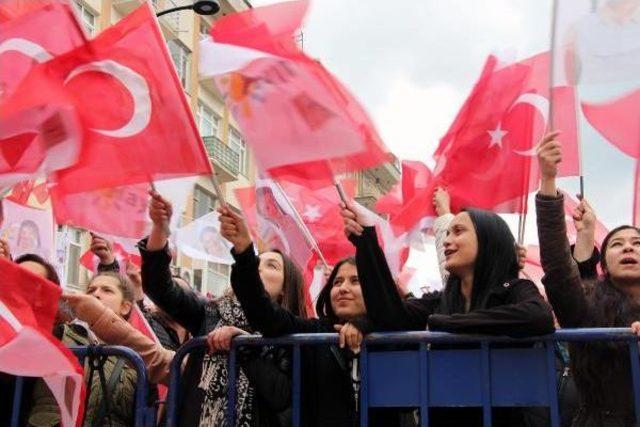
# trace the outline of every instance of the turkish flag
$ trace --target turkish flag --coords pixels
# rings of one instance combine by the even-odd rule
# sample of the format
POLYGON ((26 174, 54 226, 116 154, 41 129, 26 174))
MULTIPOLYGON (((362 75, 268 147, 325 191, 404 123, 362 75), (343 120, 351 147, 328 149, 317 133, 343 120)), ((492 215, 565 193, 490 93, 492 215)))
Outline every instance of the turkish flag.
MULTIPOLYGON (((112 242, 113 253, 116 260, 121 268, 124 268, 128 262, 130 262, 138 267, 141 267, 141 259, 139 255, 134 254, 127 252, 121 244, 117 242, 112 242)), ((91 250, 87 250, 79 259, 79 263, 90 271, 94 273, 98 272, 98 267, 100 260, 98 256, 94 254, 91 250)))
POLYGON ((77 21, 70 4, 61 2, 52 2, 48 4, 40 4, 27 12, 2 24, 0 28, 0 99, 9 95, 15 90, 20 82, 35 65, 49 60, 84 44, 86 40, 80 25, 77 21))
POLYGON ((624 153, 639 160, 640 158, 640 90, 636 90, 615 99, 600 103, 595 103, 583 101, 581 104, 584 115, 587 120, 595 129, 599 131, 606 140, 624 153))
POLYGON ((260 251, 277 249, 290 256, 300 269, 304 268, 312 254, 313 250, 308 238, 299 221, 287 197, 276 183, 268 179, 259 179, 254 187, 235 189, 235 195, 239 202, 252 233, 257 240, 260 251))
POLYGON ((420 191, 393 221, 396 227, 403 229, 427 216, 435 214, 432 202, 433 190, 438 186, 446 187, 451 197, 451 205, 454 212, 466 207, 471 207, 494 210, 499 207, 501 212, 526 212, 526 195, 536 187, 538 179, 536 148, 550 125, 563 132, 560 139, 563 144, 563 162, 560 168, 560 176, 578 175, 579 171, 574 90, 569 87, 556 87, 549 93, 549 54, 545 52, 523 61, 507 66, 500 66, 495 56, 489 58, 478 81, 434 154, 437 164, 429 188, 425 191, 420 191), (554 102, 554 115, 552 124, 549 116, 549 102, 554 102))
POLYGON ((50 3, 32 2, 27 5, 11 1, 0 6, 6 13, 7 20, 0 28, 0 102, 0 119, 0 185, 7 186, 72 165, 77 159, 80 141, 78 121, 70 101, 59 93, 50 99, 41 96, 52 89, 44 85, 33 86, 12 98, 24 77, 37 65, 84 44, 86 40, 70 6, 61 2, 50 3))
POLYGON ((77 116, 69 103, 65 104, 64 99, 59 102, 53 101, 48 104, 25 106, 24 110, 13 109, 18 106, 13 102, 20 93, 16 94, 0 105, 0 160, 0 186, 11 186, 22 181, 37 178, 74 164, 80 151, 81 137, 81 131, 77 116))
POLYGON ((270 5, 228 15, 215 22, 211 31, 211 38, 201 41, 200 75, 215 76, 216 84, 237 121, 261 168, 274 178, 294 180, 314 188, 331 185, 335 174, 366 169, 390 161, 390 155, 362 106, 320 62, 305 55, 295 43, 295 35, 300 27, 310 2, 303 0, 270 5))
MULTIPOLYGON (((379 213, 387 215, 390 221, 395 221, 396 217, 400 215, 406 205, 407 207, 415 197, 420 197, 422 193, 430 189, 430 185, 432 178, 432 174, 429 168, 423 163, 419 161, 414 161, 402 160, 402 170, 401 181, 397 184, 386 194, 379 198, 375 205, 376 209, 379 213)), ((413 223, 394 222, 395 227, 399 234, 406 232, 410 232, 414 225, 413 223)), ((433 218, 433 214, 429 209, 425 215, 425 220, 433 218)))
POLYGON ((70 194, 57 186, 52 187, 51 192, 53 211, 57 223, 81 227, 100 233, 104 233, 117 236, 140 239, 150 231, 150 222, 148 216, 148 185, 142 183, 70 194))
MULTIPOLYGON (((199 135, 187 101, 171 60, 151 6, 146 3, 83 46, 37 67, 23 82, 24 91, 44 81, 70 97, 83 125, 83 147, 77 164, 55 174, 53 180, 59 193, 76 193, 170 178, 211 173, 211 166, 199 135)), ((46 92, 40 96, 49 100, 56 93, 46 92)))
POLYGON ((318 317, 315 309, 315 304, 320 293, 326 281, 324 273, 325 269, 324 265, 321 263, 317 254, 313 253, 306 266, 305 270, 303 271, 305 303, 308 318, 318 317))
MULTIPOLYGON (((579 205, 579 201, 570 196, 569 194, 564 191, 560 190, 564 197, 565 215, 567 231, 567 234, 570 241, 575 242, 577 235, 577 231, 573 222, 573 214, 575 210, 579 205)), ((598 249, 609 231, 606 226, 596 219, 595 228, 595 243, 598 249)))
MULTIPOLYGON (((320 188, 313 190, 293 182, 282 180, 279 182, 282 189, 294 206, 316 242, 326 261, 332 265, 346 257, 354 255, 353 245, 349 242, 344 233, 344 226, 339 207, 341 200, 336 188, 332 186, 320 188)), ((353 199, 356 189, 356 181, 352 179, 342 179, 341 184, 347 198, 353 199)))
POLYGON ((42 181, 28 180, 19 183, 14 186, 6 197, 6 199, 21 205, 38 209, 48 209, 48 206, 50 198, 46 182, 42 181))
POLYGON ((81 426, 82 419, 84 396, 83 372, 75 356, 51 334, 61 292, 60 287, 34 274, 7 260, 0 258, 0 322, 0 371, 19 376, 42 377, 52 391, 60 409, 62 426, 81 426))

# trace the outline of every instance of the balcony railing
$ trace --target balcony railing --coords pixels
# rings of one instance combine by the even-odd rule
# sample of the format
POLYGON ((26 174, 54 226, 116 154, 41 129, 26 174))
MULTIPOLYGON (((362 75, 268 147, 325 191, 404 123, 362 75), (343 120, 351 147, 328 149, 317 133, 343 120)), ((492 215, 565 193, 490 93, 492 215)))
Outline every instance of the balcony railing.
POLYGON ((206 149, 213 162, 224 169, 224 171, 231 177, 222 177, 228 179, 222 179, 226 182, 237 179, 238 174, 240 170, 240 154, 228 145, 224 143, 216 136, 205 136, 203 138, 206 149))

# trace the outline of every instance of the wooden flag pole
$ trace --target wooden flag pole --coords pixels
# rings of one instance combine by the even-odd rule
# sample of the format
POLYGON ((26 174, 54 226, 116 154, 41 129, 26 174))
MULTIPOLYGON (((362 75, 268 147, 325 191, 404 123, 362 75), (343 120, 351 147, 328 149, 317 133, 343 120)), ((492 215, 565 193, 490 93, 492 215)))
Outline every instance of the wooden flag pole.
POLYGON ((283 196, 294 215, 294 219, 303 233, 307 242, 317 254, 320 260, 326 268, 329 268, 329 265, 323 255, 315 239, 308 228, 298 211, 280 185, 276 180, 272 180, 278 190, 283 196))
POLYGON ((227 207, 227 203, 220 186, 217 174, 214 169, 213 174, 209 175, 209 176, 213 185, 215 193, 219 200, 222 207, 227 207))
POLYGON ((342 202, 346 205, 347 205, 347 198, 341 183, 334 175, 334 185, 342 202))

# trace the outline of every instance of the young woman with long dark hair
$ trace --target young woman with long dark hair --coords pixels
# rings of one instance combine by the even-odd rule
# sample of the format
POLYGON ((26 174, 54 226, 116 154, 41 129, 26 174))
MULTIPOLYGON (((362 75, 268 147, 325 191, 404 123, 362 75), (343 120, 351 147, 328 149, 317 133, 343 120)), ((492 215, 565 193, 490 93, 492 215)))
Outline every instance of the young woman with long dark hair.
MULTIPOLYGON (((468 209, 458 214, 450 221, 444 243, 445 267, 449 274, 443 290, 425 294, 420 298, 401 298, 398 293, 374 227, 366 222, 366 217, 357 213, 357 206, 351 204, 342 208, 346 231, 356 248, 356 261, 364 299, 370 323, 365 331, 424 330, 501 335, 520 337, 551 333, 554 329, 551 309, 532 281, 518 278, 519 267, 515 241, 506 223, 495 213, 474 209, 468 209)), ((482 425, 482 413, 476 408, 463 408, 441 409, 430 410, 430 423, 437 426, 469 426, 482 425)), ((494 426, 522 425, 522 410, 499 409, 494 412, 494 426)))
MULTIPOLYGON (((536 197, 536 207, 542 267, 545 273, 543 283, 561 328, 590 327, 632 327, 636 333, 640 332, 640 270, 640 230, 630 225, 619 226, 608 233, 601 244, 601 265, 604 275, 596 280, 582 278, 577 264, 571 254, 566 227, 563 196, 556 187, 557 166, 562 160, 561 144, 558 140, 558 132, 547 134, 538 150, 541 178, 540 190, 536 197)), ((577 427, 614 426, 633 426, 638 415, 634 414, 632 379, 627 343, 577 343, 570 345, 570 360, 579 396, 580 407, 572 425, 577 427)), ((586 220, 585 215, 590 214, 590 207, 582 200, 581 207, 574 216, 579 225, 586 220)))
MULTIPOLYGON (((153 225, 150 237, 138 243, 142 259, 142 284, 144 291, 154 303, 190 332, 193 337, 208 335, 209 353, 203 350, 195 351, 190 355, 184 370, 179 425, 190 426, 226 426, 227 351, 232 336, 253 331, 247 319, 248 313, 243 310, 235 295, 229 291, 219 298, 206 299, 189 289, 182 288, 173 278, 170 269, 171 255, 168 248, 168 237, 165 226, 172 214, 171 204, 157 193, 153 191, 149 212, 153 225)), ((239 358, 240 369, 238 374, 237 425, 285 427, 290 423, 289 412, 291 397, 290 358, 286 349, 266 347, 250 352, 241 354, 239 358)), ((287 256, 275 251, 268 251, 256 256, 260 269, 259 276, 267 284, 269 304, 283 306, 301 316, 305 316, 304 301, 302 297, 302 277, 296 266, 287 256)))
MULTIPOLYGON (((302 349, 302 426, 326 426, 352 427, 358 423, 358 398, 359 382, 356 356, 344 346, 356 348, 361 336, 352 323, 357 326, 366 313, 354 258, 345 259, 336 264, 319 296, 316 306, 318 318, 305 319, 278 305, 271 302, 260 274, 260 261, 255 254, 253 244, 244 220, 228 208, 221 208, 221 234, 234 245, 233 252, 235 263, 232 268, 231 283, 252 327, 269 337, 295 333, 309 333, 342 331, 340 346, 307 346, 302 349)), ((397 413, 378 413, 370 418, 370 426, 393 426, 399 424, 397 413)))

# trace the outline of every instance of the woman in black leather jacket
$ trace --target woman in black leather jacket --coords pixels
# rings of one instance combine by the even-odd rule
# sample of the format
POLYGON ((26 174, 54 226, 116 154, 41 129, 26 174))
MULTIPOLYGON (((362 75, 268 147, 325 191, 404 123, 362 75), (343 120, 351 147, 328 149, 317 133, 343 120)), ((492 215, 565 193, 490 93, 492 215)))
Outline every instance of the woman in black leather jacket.
MULTIPOLYGON (((151 192, 152 200, 149 211, 153 226, 150 236, 138 243, 142 259, 142 279, 144 291, 154 303, 189 331, 194 337, 208 334, 209 352, 204 349, 193 352, 189 357, 184 371, 178 424, 185 426, 226 426, 227 352, 232 337, 240 333, 253 333, 239 303, 230 291, 218 299, 206 299, 192 290, 181 286, 172 278, 169 266, 172 259, 168 249, 165 225, 171 217, 171 205, 157 193, 151 192)), ((291 386, 290 359, 287 349, 269 347, 241 349, 238 354, 240 369, 237 376, 236 426, 284 427, 290 425, 291 386)), ((302 276, 290 259, 278 252, 265 252, 261 257, 261 274, 270 285, 273 301, 304 315, 304 301, 302 297, 302 276)))

